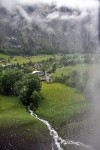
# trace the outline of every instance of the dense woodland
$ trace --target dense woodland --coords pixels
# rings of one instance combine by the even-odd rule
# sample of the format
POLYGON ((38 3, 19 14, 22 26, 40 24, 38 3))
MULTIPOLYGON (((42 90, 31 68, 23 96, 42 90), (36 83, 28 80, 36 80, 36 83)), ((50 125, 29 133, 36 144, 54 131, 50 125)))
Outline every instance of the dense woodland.
POLYGON ((17 69, 12 68, 14 69, 8 69, 4 70, 4 72, 2 71, 0 75, 0 94, 4 95, 9 96, 13 95, 18 96, 22 104, 24 104, 26 106, 31 106, 31 109, 35 108, 34 109, 34 110, 38 107, 39 103, 39 102, 41 98, 40 93, 39 95, 41 88, 41 84, 40 80, 37 76, 30 74, 23 74, 25 73, 21 70, 17 69))

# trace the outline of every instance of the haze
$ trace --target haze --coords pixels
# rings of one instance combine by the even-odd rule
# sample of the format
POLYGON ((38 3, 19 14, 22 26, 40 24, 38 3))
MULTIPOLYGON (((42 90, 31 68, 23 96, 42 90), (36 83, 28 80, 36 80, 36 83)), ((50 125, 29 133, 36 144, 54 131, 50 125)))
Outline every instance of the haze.
POLYGON ((53 3, 57 4, 58 7, 64 5, 64 6, 75 7, 82 9, 85 8, 96 8, 100 5, 98 5, 98 1, 96 0, 87 0, 89 1, 85 0, 69 0, 71 1, 63 0, 59 1, 61 0, 8 0, 10 1, 6 0, 0 0, 0 4, 3 6, 8 8, 9 9, 10 9, 14 6, 20 4, 21 5, 26 4, 30 4, 28 5, 32 4, 30 5, 40 3, 46 3, 50 4, 53 3))

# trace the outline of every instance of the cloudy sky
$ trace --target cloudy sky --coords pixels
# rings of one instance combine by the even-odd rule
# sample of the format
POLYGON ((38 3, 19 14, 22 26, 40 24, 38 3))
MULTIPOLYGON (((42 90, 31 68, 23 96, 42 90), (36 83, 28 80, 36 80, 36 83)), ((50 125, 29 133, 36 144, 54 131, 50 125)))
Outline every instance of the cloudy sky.
POLYGON ((58 4, 59 5, 67 5, 73 7, 82 7, 80 8, 87 7, 97 7, 98 3, 98 1, 96 0, 18 0, 21 2, 22 1, 24 3, 28 3, 26 2, 31 3, 35 3, 39 2, 39 3, 43 2, 46 3, 50 3, 54 2, 58 4))
POLYGON ((66 6, 74 7, 83 8, 81 9, 86 8, 94 8, 98 7, 99 4, 98 3, 99 0, 0 0, 0 4, 4 5, 2 6, 10 7, 10 8, 14 6, 12 5, 21 4, 27 4, 42 3, 55 3, 59 6, 65 5, 63 6, 67 5, 66 6))

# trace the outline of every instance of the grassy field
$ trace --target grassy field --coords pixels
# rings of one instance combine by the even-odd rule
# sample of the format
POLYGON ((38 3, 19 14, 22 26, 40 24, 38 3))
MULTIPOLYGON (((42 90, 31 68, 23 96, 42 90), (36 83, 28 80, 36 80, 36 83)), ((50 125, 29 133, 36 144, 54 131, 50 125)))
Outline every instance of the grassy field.
POLYGON ((81 65, 70 66, 59 68, 58 67, 56 71, 53 75, 53 77, 60 76, 61 76, 62 72, 64 76, 65 75, 69 74, 73 71, 76 70, 80 72, 78 73, 82 73, 81 74, 85 72, 85 71, 89 71, 90 73, 96 68, 98 68, 99 70, 100 64, 79 64, 81 65))
MULTIPOLYGON (((87 102, 82 94, 77 93, 75 89, 70 88, 64 85, 56 83, 50 84, 43 83, 42 88, 42 94, 44 98, 37 111, 36 112, 40 117, 45 119, 49 121, 52 125, 58 132, 60 135, 66 138, 71 138, 72 133, 73 134, 73 138, 75 138, 77 134, 76 131, 74 134, 74 130, 75 130, 75 132, 77 127, 79 133, 79 128, 80 124, 83 124, 84 120, 83 114, 86 112, 89 107, 89 103, 87 102)), ((12 145, 21 147, 22 146, 23 146, 23 150, 25 150, 28 145, 31 145, 29 146, 31 150, 33 143, 36 148, 32 150, 34 150, 38 149, 39 150, 40 148, 49 150, 48 144, 49 146, 50 142, 50 138, 49 133, 46 126, 44 124, 37 120, 33 117, 31 117, 25 107, 21 105, 16 97, 12 97, 0 96, 0 130, 1 128, 0 135, 0 140, 2 143, 6 139, 7 142, 11 141, 11 145, 9 145, 6 149, 10 147, 12 145), (15 144, 14 142, 17 140, 17 141, 21 140, 21 142, 15 144), (27 142, 26 146, 23 144, 27 142)), ((5 144, 0 145, 4 147, 5 144)))
POLYGON ((27 63, 31 61, 34 62, 39 62, 43 60, 46 60, 50 58, 53 58, 53 55, 46 55, 34 56, 28 57, 30 56, 23 56, 25 57, 21 56, 14 56, 12 57, 7 55, 1 54, 0 53, 0 58, 4 58, 7 62, 9 59, 11 63, 15 64, 19 63, 20 64, 27 63))
MULTIPOLYGON (((40 106, 37 111, 38 114, 44 118, 45 118, 50 121, 50 122, 55 124, 55 125, 59 123, 60 124, 64 118, 67 118, 71 116, 76 113, 76 114, 87 109, 87 103, 84 99, 84 96, 81 94, 77 93, 75 89, 70 88, 62 84, 57 83, 49 84, 43 83, 42 88, 42 94, 44 98, 40 106), (56 119, 56 116, 60 116, 58 117, 56 119)), ((28 122, 33 122, 37 123, 38 121, 30 116, 24 106, 21 105, 16 97, 8 97, 0 96, 0 121, 0 126, 3 125, 3 126, 8 125, 10 126, 18 124, 22 124, 28 122)), ((38 125, 37 126, 38 128, 38 125)))
POLYGON ((37 113, 41 116, 42 116, 47 119, 49 119, 49 121, 53 121, 55 125, 59 123, 56 121, 62 122, 63 119, 64 121, 64 118, 67 118, 71 116, 76 113, 76 114, 87 109, 87 102, 82 94, 78 93, 75 89, 71 88, 68 87, 62 84, 58 83, 49 84, 43 83, 42 88, 42 94, 44 98, 44 99, 37 111, 37 113))
MULTIPOLYGON (((9 58, 11 62, 12 63, 16 64, 17 62, 20 63, 20 64, 29 62, 31 60, 33 62, 39 62, 43 60, 46 60, 50 58, 52 58, 56 57, 54 58, 58 60, 61 59, 62 56, 57 54, 53 55, 45 55, 31 56, 11 56, 3 54, 0 53, 0 58, 4 58, 7 62, 9 58)), ((69 54, 66 56, 71 56, 73 55, 69 55, 69 54)))
MULTIPOLYGON (((44 100, 40 106, 37 111, 37 114, 43 118, 44 118, 50 122, 58 131, 62 136, 65 136, 67 134, 67 137, 65 138, 68 138, 68 134, 69 130, 68 128, 69 128, 72 126, 71 130, 69 134, 70 137, 74 132, 75 131, 72 131, 77 129, 79 133, 79 128, 80 124, 82 125, 84 121, 84 116, 86 117, 84 114, 86 113, 88 109, 90 104, 86 101, 84 96, 81 94, 77 93, 75 89, 70 88, 64 85, 57 83, 54 84, 43 84, 42 87, 42 93, 44 97, 44 100)), ((74 135, 73 136, 74 138, 74 135)))
MULTIPOLYGON (((30 124, 33 120, 33 122, 38 124, 37 121, 38 120, 36 120, 30 116, 28 112, 25 107, 20 104, 18 99, 16 97, 12 97, 0 96, 0 126, 10 126, 8 127, 15 125, 13 126, 18 125, 19 125, 29 122, 30 124)), ((38 128, 38 125, 37 126, 38 128)))
MULTIPOLYGON (((27 150, 28 149, 32 150, 39 149, 42 147, 42 149, 45 149, 45 146, 44 141, 48 143, 50 143, 50 140, 49 131, 48 131, 46 126, 42 123, 33 117, 30 116, 30 115, 24 106, 21 105, 16 97, 12 97, 0 96, 0 150, 8 149, 12 150, 15 146, 15 149, 27 150)), ((49 144, 48 145, 49 147, 49 144)))

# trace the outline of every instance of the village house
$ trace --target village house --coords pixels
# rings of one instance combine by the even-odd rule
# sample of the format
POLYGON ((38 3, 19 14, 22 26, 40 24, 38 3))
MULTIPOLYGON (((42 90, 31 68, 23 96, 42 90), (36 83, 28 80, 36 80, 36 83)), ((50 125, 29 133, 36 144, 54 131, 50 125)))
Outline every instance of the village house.
POLYGON ((32 74, 37 74, 39 76, 43 76, 44 74, 44 72, 40 71, 33 71, 32 74))
POLYGON ((41 71, 33 71, 32 74, 37 74, 40 78, 41 81, 49 82, 53 82, 52 81, 51 75, 53 74, 48 74, 41 71))

